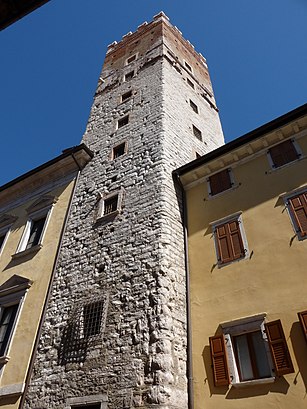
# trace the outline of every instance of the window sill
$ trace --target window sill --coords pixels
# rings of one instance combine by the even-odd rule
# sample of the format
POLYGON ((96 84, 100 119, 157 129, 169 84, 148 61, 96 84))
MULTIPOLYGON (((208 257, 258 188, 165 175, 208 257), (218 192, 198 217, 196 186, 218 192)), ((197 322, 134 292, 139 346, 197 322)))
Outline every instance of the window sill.
POLYGON ((96 223, 99 223, 107 220, 112 219, 120 213, 120 212, 121 211, 117 210, 115 211, 114 211, 106 215, 103 215, 98 218, 97 217, 96 223))
POLYGON ((243 388, 255 385, 259 385, 266 384, 274 383, 275 379, 275 377, 271 377, 269 378, 257 379, 253 380, 240 382, 236 383, 232 383, 231 385, 236 388, 243 388))
POLYGON ((19 258, 26 256, 26 255, 38 252, 43 246, 42 244, 38 244, 28 249, 20 251, 19 252, 12 255, 12 259, 19 258))
POLYGON ((10 359, 10 357, 8 356, 1 356, 0 359, 0 365, 5 365, 10 359))
POLYGON ((240 184, 238 182, 237 184, 233 184, 230 188, 226 189, 221 192, 217 193, 213 195, 210 193, 209 192, 208 199, 208 200, 212 200, 219 197, 224 194, 228 192, 230 192, 238 188, 239 188, 240 184))

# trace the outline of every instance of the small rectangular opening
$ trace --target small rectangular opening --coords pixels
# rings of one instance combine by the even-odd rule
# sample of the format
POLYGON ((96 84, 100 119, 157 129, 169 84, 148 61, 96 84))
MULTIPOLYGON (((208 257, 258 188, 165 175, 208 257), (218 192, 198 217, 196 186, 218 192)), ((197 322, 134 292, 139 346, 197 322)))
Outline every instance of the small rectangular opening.
POLYGON ((187 82, 190 87, 194 89, 195 87, 193 82, 188 78, 187 77, 187 82))
POLYGON ((112 154, 113 159, 115 159, 125 154, 126 152, 126 143, 124 142, 114 147, 113 148, 113 156, 112 154))
POLYGON ((185 66, 188 70, 192 72, 192 67, 186 62, 185 61, 185 66))
POLYGON ((129 115, 126 116, 118 120, 118 129, 128 124, 129 120, 129 115))
POLYGON ((136 54, 133 55, 127 59, 127 64, 129 64, 134 61, 136 60, 136 54))
POLYGON ((104 207, 103 216, 108 215, 116 211, 118 206, 118 195, 114 195, 114 196, 104 200, 104 207))
POLYGON ((132 92, 131 90, 125 93, 121 96, 121 102, 125 102, 126 101, 132 97, 132 92))
POLYGON ((195 137, 196 136, 201 142, 202 140, 202 133, 196 126, 192 125, 193 129, 193 133, 195 137))
POLYGON ((132 79, 134 75, 134 71, 130 71, 132 72, 127 73, 124 78, 126 82, 131 80, 132 79))
POLYGON ((198 114, 198 107, 190 98, 190 105, 194 112, 198 114))
POLYGON ((99 334, 101 330, 101 326, 103 309, 103 302, 101 301, 96 301, 98 302, 94 302, 84 305, 83 312, 83 321, 84 333, 84 337, 88 337, 99 334))

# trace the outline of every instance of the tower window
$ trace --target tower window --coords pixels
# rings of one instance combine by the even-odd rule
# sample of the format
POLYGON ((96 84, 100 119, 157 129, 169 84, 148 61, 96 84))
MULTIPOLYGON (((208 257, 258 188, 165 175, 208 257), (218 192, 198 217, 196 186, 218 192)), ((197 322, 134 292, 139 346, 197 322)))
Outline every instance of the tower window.
POLYGON ((118 122, 118 129, 128 124, 129 120, 129 115, 127 115, 124 117, 119 119, 118 122))
POLYGON ((118 206, 118 195, 114 195, 114 196, 104 200, 104 206, 103 215, 105 216, 110 214, 116 211, 118 206))
POLYGON ((137 56, 137 54, 135 54, 133 55, 127 59, 126 63, 129 64, 134 61, 136 60, 137 56))
POLYGON ((132 79, 134 75, 134 71, 130 71, 132 72, 127 73, 124 78, 124 79, 126 82, 131 80, 132 79))
POLYGON ((114 147, 113 146, 112 159, 115 159, 125 154, 126 152, 126 143, 124 142, 120 144, 114 147))
POLYGON ((87 338, 91 336, 97 335, 100 333, 101 329, 102 318, 103 308, 103 301, 98 301, 94 302, 84 305, 83 310, 83 321, 84 337, 87 338))
POLYGON ((121 102, 125 102, 126 101, 132 97, 132 92, 131 90, 125 93, 121 96, 121 102))
POLYGON ((198 107, 190 98, 190 105, 194 112, 198 114, 198 107))
POLYGON ((192 125, 193 129, 193 133, 195 137, 196 136, 201 142, 202 140, 202 133, 196 126, 192 125))
POLYGON ((186 68, 191 72, 192 72, 192 67, 185 61, 184 63, 186 68))
POLYGON ((187 77, 187 82, 190 87, 194 89, 195 87, 193 82, 188 78, 187 77))

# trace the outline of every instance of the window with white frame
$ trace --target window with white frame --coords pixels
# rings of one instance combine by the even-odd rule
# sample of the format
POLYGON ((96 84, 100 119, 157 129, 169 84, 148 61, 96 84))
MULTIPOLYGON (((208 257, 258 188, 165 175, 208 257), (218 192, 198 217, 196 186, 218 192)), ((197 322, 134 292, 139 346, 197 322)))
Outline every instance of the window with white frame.
POLYGON ((3 214, 0 218, 0 255, 1 255, 8 238, 10 230, 13 224, 17 219, 17 217, 7 214, 3 214))
POLYGON ((32 283, 30 280, 20 276, 14 275, 6 282, 0 286, 0 363, 2 364, 6 363, 9 359, 8 355, 10 346, 24 300, 26 294, 32 283))
POLYGON ((234 261, 247 258, 249 254, 246 237, 244 232, 242 220, 242 216, 241 212, 235 214, 211 223, 214 235, 217 258, 219 266, 224 265, 234 261))
POLYGON ((300 158, 302 155, 301 151, 297 143, 294 139, 289 139, 282 142, 272 147, 268 150, 268 159, 270 164, 273 169, 279 168, 300 158))
POLYGON ((280 320, 265 323, 266 314, 261 314, 254 316, 240 319, 221 324, 223 334, 214 336, 209 339, 215 387, 230 384, 234 386, 243 386, 255 383, 265 383, 272 382, 275 376, 280 376, 294 372, 293 366, 282 326, 280 320))
POLYGON ((23 233, 17 249, 17 254, 24 251, 32 249, 39 249, 42 245, 43 240, 47 227, 56 198, 49 196, 45 196, 32 204, 27 210, 29 216, 23 233))

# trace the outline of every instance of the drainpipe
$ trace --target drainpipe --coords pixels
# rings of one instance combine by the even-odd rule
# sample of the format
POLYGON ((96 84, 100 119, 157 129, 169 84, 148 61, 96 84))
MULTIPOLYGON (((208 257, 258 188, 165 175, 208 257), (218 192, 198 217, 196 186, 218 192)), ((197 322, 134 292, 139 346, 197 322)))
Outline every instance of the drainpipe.
POLYGON ((188 409, 194 409, 193 381, 192 352, 191 312, 190 299, 190 278, 188 256, 187 224, 186 194, 178 173, 173 172, 173 178, 180 188, 182 197, 182 211, 183 223, 184 245, 185 270, 186 272, 186 294, 187 328, 187 368, 188 390, 188 409))
POLYGON ((70 215, 72 204, 79 178, 81 170, 81 168, 75 157, 72 152, 72 157, 76 164, 79 169, 76 176, 75 182, 66 214, 63 226, 61 230, 60 241, 57 251, 50 280, 49 283, 47 293, 41 317, 39 324, 38 331, 36 336, 31 359, 25 382, 25 386, 18 409, 22 409, 24 405, 25 399, 30 382, 39 342, 42 332, 43 322, 44 324, 48 304, 50 299, 52 287, 57 266, 59 258, 60 251, 62 246, 64 234, 66 230, 69 215, 70 215))

